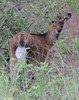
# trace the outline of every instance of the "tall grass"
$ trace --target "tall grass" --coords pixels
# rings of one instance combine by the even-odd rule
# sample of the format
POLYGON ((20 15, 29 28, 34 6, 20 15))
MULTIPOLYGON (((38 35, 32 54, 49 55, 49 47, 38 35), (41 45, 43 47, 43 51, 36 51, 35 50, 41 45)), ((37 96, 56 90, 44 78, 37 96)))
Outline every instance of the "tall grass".
POLYGON ((7 49, 8 51, 8 47, 5 42, 5 41, 10 38, 18 32, 24 30, 30 33, 42 33, 46 32, 49 25, 47 23, 51 21, 56 15, 55 16, 56 13, 65 11, 64 10, 64 6, 68 4, 69 5, 73 7, 74 11, 76 11, 78 14, 78 8, 79 2, 75 0, 46 0, 48 1, 42 0, 38 0, 32 1, 28 0, 27 5, 26 3, 27 9, 18 9, 22 7, 21 6, 22 2, 19 0, 16 3, 16 0, 13 0, 15 6, 13 11, 11 13, 10 4, 11 3, 5 3, 1 0, 0 1, 0 7, 1 5, 0 12, 0 50, 2 50, 5 52, 0 52, 0 100, 78 100, 79 98, 79 80, 78 78, 79 74, 79 70, 76 65, 68 60, 68 56, 73 62, 77 57, 79 60, 79 39, 75 38, 76 39, 72 39, 71 43, 67 45, 68 44, 64 43, 64 40, 60 38, 55 44, 56 51, 53 59, 51 59, 52 64, 49 66, 50 65, 46 62, 42 63, 40 62, 41 67, 31 65, 31 64, 17 63, 16 66, 13 71, 13 76, 12 80, 8 80, 10 75, 7 71, 7 67, 4 66, 6 62, 6 66, 10 65, 9 64, 8 60, 9 60, 8 54, 7 49), (45 16, 45 13, 46 11, 50 13, 49 14, 45 16), (53 11, 55 14, 52 14, 52 9, 53 11), (34 79, 31 78, 35 77, 34 78, 34 79), (59 6, 62 5, 61 7, 59 6))
MULTIPOLYGON (((76 40, 72 40, 74 43, 66 46, 68 47, 63 49, 67 52, 64 52, 62 48, 64 45, 61 40, 58 40, 58 42, 56 42, 56 50, 55 57, 52 61, 52 65, 48 67, 48 63, 44 62, 45 63, 40 63, 41 65, 40 67, 31 65, 31 64, 26 65, 28 64, 21 63, 16 64, 16 66, 13 71, 13 76, 12 80, 9 80, 8 76, 4 68, 0 68, 0 96, 1 100, 76 100, 74 99, 78 100, 79 90, 79 80, 78 78, 79 74, 79 69, 74 65, 70 62, 65 63, 64 60, 66 60, 66 56, 67 58, 68 56, 69 55, 66 53, 73 52, 73 53, 68 54, 71 56, 71 59, 74 56, 74 50, 76 55, 79 51, 78 40, 74 39, 76 40), (53 68, 58 68, 59 72, 53 68), (29 75, 34 77, 34 79, 32 79, 29 75), (57 61, 60 60, 60 63, 57 61), (61 47, 61 50, 57 50, 60 49, 61 47), (31 72, 30 74, 28 73, 31 72), (74 49, 71 49, 72 48, 74 49), (67 72, 68 71, 70 72, 67 72)), ((75 56, 79 58, 79 55, 75 56)))

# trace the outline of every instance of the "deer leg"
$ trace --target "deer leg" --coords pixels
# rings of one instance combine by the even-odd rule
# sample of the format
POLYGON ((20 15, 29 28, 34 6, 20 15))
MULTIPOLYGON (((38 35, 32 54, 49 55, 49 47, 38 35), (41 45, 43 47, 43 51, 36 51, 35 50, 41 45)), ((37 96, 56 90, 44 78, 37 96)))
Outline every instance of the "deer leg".
POLYGON ((12 44, 12 40, 9 45, 9 51, 10 61, 10 65, 9 66, 11 78, 12 78, 13 74, 12 76, 12 71, 16 63, 17 59, 16 59, 14 47, 16 47, 12 44))

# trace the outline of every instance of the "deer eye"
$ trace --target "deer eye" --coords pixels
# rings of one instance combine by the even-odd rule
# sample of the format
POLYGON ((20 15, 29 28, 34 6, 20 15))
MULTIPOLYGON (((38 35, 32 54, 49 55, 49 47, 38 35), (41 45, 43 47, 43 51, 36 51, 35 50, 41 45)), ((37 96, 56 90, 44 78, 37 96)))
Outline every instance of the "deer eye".
POLYGON ((52 20, 52 23, 54 23, 54 20, 52 20))

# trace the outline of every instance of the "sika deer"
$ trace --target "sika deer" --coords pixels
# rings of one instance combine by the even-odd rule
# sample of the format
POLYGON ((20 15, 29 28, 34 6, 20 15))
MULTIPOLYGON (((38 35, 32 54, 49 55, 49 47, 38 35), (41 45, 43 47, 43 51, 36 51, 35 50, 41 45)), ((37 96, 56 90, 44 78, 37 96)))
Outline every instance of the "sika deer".
POLYGON ((9 48, 9 53, 10 59, 13 58, 17 59, 16 60, 10 61, 10 67, 9 65, 10 70, 10 74, 13 69, 16 63, 17 62, 21 62, 23 61, 28 64, 28 63, 37 64, 39 62, 44 62, 45 58, 50 47, 54 46, 53 45, 54 40, 58 39, 59 36, 61 31, 62 31, 64 24, 65 21, 70 19, 72 15, 71 13, 67 13, 63 16, 57 16, 55 20, 53 20, 50 27, 49 28, 47 33, 41 35, 31 34, 27 34, 29 33, 22 31, 24 32, 20 32, 15 35, 10 41, 9 48), (27 49, 28 46, 31 49, 27 49))

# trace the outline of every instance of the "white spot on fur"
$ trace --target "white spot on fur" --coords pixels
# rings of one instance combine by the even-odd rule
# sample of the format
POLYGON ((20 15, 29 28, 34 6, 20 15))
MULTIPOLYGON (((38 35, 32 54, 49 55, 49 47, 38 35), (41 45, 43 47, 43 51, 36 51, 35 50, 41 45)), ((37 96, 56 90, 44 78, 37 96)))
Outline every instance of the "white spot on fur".
POLYGON ((20 63, 23 61, 24 62, 26 62, 27 52, 26 48, 24 47, 18 46, 15 52, 15 54, 17 58, 20 63))

